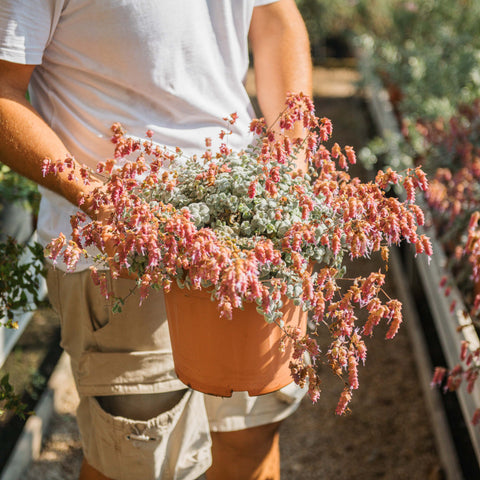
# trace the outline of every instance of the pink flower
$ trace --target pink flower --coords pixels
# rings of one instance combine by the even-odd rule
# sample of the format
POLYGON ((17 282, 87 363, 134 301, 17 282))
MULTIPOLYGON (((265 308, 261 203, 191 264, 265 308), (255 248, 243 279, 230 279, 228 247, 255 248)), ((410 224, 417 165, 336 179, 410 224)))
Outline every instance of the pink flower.
POLYGON ((53 264, 57 264, 57 259, 59 255, 65 247, 67 243, 65 235, 61 232, 58 237, 52 240, 47 246, 45 250, 45 253, 48 258, 52 260, 53 264))
POLYGON ((446 375, 447 371, 445 368, 441 367, 436 367, 434 371, 434 374, 431 382, 431 386, 437 386, 441 385, 446 375))
POLYGON ((337 415, 342 415, 347 411, 347 407, 350 402, 352 398, 352 394, 349 388, 345 386, 345 388, 341 394, 339 401, 337 405, 336 412, 337 415))
POLYGON ((253 181, 252 181, 250 185, 248 190, 248 194, 249 198, 254 198, 256 193, 257 183, 258 185, 258 180, 256 179, 253 181))
POLYGON ((356 156, 353 147, 349 146, 345 146, 345 151, 347 155, 348 160, 350 164, 356 164, 356 156))
POLYGON ((359 385, 358 378, 358 361, 355 355, 350 355, 348 359, 349 382, 349 385, 351 389, 358 389, 359 385))
POLYGON ((477 408, 474 413, 471 421, 473 425, 478 425, 478 424, 480 421, 480 408, 477 408))
POLYGON ((401 303, 397 300, 391 300, 386 304, 389 309, 390 322, 390 326, 386 336, 387 339, 391 339, 395 336, 399 329, 401 322, 402 324, 401 303))

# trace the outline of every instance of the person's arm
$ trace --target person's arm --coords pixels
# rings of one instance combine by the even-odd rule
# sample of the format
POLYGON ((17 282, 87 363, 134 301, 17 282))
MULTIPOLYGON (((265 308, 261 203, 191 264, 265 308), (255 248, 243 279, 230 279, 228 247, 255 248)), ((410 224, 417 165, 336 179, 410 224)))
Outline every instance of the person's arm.
MULTIPOLYGON (((312 96, 312 66, 308 34, 302 18, 297 8, 294 0, 280 0, 273 3, 254 8, 249 33, 249 39, 254 61, 254 67, 257 95, 260 108, 268 126, 272 125, 285 107, 286 94, 289 92, 296 93, 302 92, 308 96, 312 96)), ((293 136, 302 136, 300 125, 297 131, 293 132, 293 136)))
MULTIPOLYGON (((77 206, 82 193, 87 193, 102 183, 92 180, 92 184, 87 187, 81 181, 73 182, 67 179, 68 172, 55 175, 42 176, 42 164, 45 157, 54 160, 63 160, 70 155, 66 147, 54 132, 42 119, 25 98, 26 92, 31 75, 34 69, 34 65, 23 65, 0 60, 0 161, 18 173, 59 194, 77 206)), ((86 211, 89 205, 85 204, 81 208, 86 211)))

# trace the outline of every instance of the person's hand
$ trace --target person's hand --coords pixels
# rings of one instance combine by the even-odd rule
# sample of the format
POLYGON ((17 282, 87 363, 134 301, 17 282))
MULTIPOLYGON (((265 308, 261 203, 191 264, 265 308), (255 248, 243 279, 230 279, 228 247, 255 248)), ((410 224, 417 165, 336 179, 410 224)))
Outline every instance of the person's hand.
MULTIPOLYGON (((106 184, 97 184, 84 195, 84 199, 81 208, 91 219, 102 224, 102 247, 99 249, 106 255, 106 259, 111 271, 118 269, 114 267, 118 246, 118 242, 114 236, 114 228, 112 224, 113 220, 113 207, 109 204, 96 206, 92 197, 106 192, 106 184)), ((135 280, 139 277, 136 273, 129 272, 127 268, 122 268, 119 273, 119 278, 125 278, 135 280)))
MULTIPOLYGON (((114 259, 117 252, 117 241, 114 239, 113 232, 107 228, 104 232, 102 236, 102 240, 104 245, 103 251, 107 256, 107 262, 112 270, 113 264, 115 263, 114 259)), ((136 280, 139 276, 135 273, 131 272, 126 268, 122 268, 119 273, 119 278, 123 278, 127 279, 136 280)))

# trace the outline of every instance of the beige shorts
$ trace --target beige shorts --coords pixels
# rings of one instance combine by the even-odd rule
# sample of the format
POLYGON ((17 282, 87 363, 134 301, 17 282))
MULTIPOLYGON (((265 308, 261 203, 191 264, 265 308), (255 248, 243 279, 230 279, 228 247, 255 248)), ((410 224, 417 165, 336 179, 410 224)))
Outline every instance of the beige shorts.
POLYGON ((112 300, 106 300, 91 280, 89 271, 66 274, 50 267, 47 278, 50 301, 59 314, 62 328, 61 345, 70 356, 72 368, 80 399, 77 415, 84 453, 89 463, 107 476, 116 480, 130 480, 135 477, 144 480, 193 480, 203 473, 211 463, 209 431, 234 431, 283 420, 296 410, 305 392, 294 384, 274 393, 252 398, 245 392, 235 392, 230 399, 206 395, 187 389, 175 374, 162 292, 153 292, 141 306, 135 293, 130 294, 135 282, 122 278, 110 283, 109 287, 116 297, 128 297, 120 313, 112 313, 112 300), (116 399, 120 402, 119 411, 102 409, 102 399, 116 399), (174 406, 162 401, 176 396, 174 406), (139 394, 144 402, 137 401, 139 394), (129 399, 125 406, 120 403, 129 399))

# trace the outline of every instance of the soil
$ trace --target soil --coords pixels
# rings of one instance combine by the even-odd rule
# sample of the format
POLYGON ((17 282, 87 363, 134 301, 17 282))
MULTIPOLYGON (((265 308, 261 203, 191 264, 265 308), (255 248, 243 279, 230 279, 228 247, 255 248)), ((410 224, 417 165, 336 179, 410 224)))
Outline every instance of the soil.
MULTIPOLYGON (((290 480, 346 479, 437 480, 444 478, 441 462, 435 447, 434 437, 418 378, 407 329, 403 327, 395 338, 387 341, 380 330, 367 342, 368 356, 365 367, 360 370, 360 390, 354 394, 350 414, 340 417, 335 415, 335 407, 343 385, 323 366, 319 367, 324 387, 320 400, 314 405, 306 398, 296 412, 283 423, 281 433, 282 478, 290 480)), ((331 118, 334 126, 334 139, 341 145, 352 145, 358 151, 373 133, 361 93, 356 90, 357 73, 350 64, 346 67, 317 69, 315 73, 315 86, 317 114, 331 118)), ((31 465, 23 480, 77 480, 81 459, 78 431, 75 424, 75 407, 78 400, 70 377, 63 385, 56 403, 56 410, 40 458, 31 465)), ((367 259, 358 265, 359 273, 381 268, 378 259, 367 259)), ((386 288, 391 296, 395 296, 395 280, 390 274, 386 288)))

